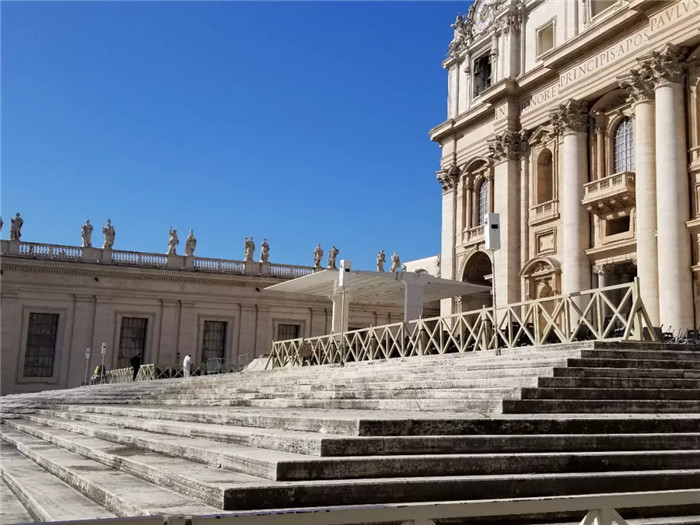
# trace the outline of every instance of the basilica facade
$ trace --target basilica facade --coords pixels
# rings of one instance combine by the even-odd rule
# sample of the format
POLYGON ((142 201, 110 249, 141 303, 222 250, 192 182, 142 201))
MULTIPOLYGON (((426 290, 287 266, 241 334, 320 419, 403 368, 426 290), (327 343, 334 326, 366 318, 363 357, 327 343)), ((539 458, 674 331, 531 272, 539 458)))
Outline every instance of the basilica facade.
MULTIPOLYGON (((643 300, 654 324, 679 331, 700 326, 700 74, 700 0, 476 0, 466 16, 458 16, 444 66, 448 75, 448 119, 429 132, 442 149, 441 168, 436 174, 442 188, 441 276, 482 284, 494 283, 496 305, 627 282, 639 276, 643 300), (487 213, 500 214, 501 248, 493 253, 484 250, 484 218, 487 213)), ((440 307, 443 315, 490 305, 491 297, 445 299, 440 307)))

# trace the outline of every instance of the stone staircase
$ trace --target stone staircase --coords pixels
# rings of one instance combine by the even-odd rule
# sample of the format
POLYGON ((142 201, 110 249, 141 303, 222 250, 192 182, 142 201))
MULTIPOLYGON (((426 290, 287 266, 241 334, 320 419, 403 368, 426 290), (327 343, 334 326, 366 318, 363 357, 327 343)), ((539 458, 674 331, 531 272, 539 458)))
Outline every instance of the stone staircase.
MULTIPOLYGON (((521 497, 700 488, 700 349, 687 346, 587 342, 547 347, 421 357, 335 366, 309 367, 90 387, 1 397, 0 523, 47 521, 154 514, 196 515, 238 510, 521 497)), ((638 523, 699 523, 699 515, 669 521, 643 517, 638 523)), ((700 501, 697 508, 658 509, 659 515, 700 514, 700 501)))

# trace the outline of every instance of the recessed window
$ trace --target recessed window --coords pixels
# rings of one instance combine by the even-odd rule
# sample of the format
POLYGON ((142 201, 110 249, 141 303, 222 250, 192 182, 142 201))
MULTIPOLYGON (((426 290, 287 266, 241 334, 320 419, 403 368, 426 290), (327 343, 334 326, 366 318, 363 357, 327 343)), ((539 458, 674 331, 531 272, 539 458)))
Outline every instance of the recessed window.
POLYGON ((630 216, 620 217, 621 218, 612 219, 607 221, 606 235, 610 236, 622 233, 629 232, 630 228, 630 216))
POLYGON ((30 313, 23 372, 24 377, 52 377, 53 373, 58 329, 58 325, 59 315, 48 313, 30 313))
POLYGON ((492 71, 490 54, 486 54, 474 60, 473 71, 473 92, 474 96, 478 96, 482 92, 491 86, 492 78, 491 73, 492 71))
POLYGON ((297 324, 279 324, 278 327, 277 340, 281 340, 296 339, 300 337, 301 326, 297 324))
POLYGON ((555 43, 554 20, 537 31, 537 57, 549 51, 554 48, 555 43))
POLYGON ((618 173, 626 171, 632 171, 635 169, 634 162, 634 135, 633 124, 630 118, 625 117, 619 124, 616 129, 614 135, 614 173, 618 173))
POLYGON ((143 363, 144 359, 148 318, 123 317, 121 321, 118 361, 118 367, 123 368, 131 366, 131 359, 138 355, 143 363))
POLYGON ((478 208, 477 225, 483 225, 485 221, 485 217, 488 212, 489 196, 489 192, 488 181, 484 180, 481 184, 479 188, 478 197, 479 199, 478 204, 478 208))
POLYGON ((223 359, 225 356, 225 348, 227 323, 222 321, 204 321, 202 347, 202 359, 205 363, 210 359, 223 359))
POLYGON ((590 0, 591 17, 595 17, 601 13, 605 11, 617 3, 617 0, 590 0))
POLYGON ((552 158, 552 152, 548 149, 544 149, 539 155, 537 161, 537 184, 536 193, 537 199, 536 203, 541 204, 553 200, 553 181, 552 158))

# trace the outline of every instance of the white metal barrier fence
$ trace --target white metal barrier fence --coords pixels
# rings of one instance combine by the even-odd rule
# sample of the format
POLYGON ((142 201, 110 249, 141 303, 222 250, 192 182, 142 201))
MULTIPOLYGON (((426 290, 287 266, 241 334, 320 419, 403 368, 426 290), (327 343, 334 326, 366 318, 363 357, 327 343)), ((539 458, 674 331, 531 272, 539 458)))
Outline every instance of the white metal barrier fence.
POLYGON ((639 282, 635 277, 634 282, 506 305, 494 309, 488 308, 441 317, 422 319, 315 337, 274 341, 267 367, 314 365, 458 352, 474 351, 590 340, 658 340, 640 297, 639 282))

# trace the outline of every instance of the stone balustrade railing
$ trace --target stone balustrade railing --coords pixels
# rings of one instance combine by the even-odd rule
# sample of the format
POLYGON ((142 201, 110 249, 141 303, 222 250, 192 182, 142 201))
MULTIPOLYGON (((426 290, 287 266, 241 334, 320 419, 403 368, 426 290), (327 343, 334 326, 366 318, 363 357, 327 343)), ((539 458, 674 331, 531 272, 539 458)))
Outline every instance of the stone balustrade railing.
POLYGON ((313 267, 305 266, 220 259, 178 255, 103 249, 91 247, 81 247, 2 240, 0 244, 0 254, 4 256, 15 256, 29 258, 60 261, 68 261, 112 265, 171 269, 228 274, 251 275, 263 275, 290 279, 314 273, 313 267))
POLYGON ((484 228, 483 224, 478 226, 466 229, 465 233, 466 235, 465 243, 470 244, 480 242, 484 240, 484 228))
POLYGON ((531 208, 530 213, 530 222, 537 222, 556 218, 559 214, 559 200, 552 200, 539 204, 538 204, 531 208))
POLYGON ((620 172, 597 180, 584 185, 584 201, 595 198, 601 198, 608 195, 617 193, 621 191, 626 191, 635 192, 635 172, 620 172))

